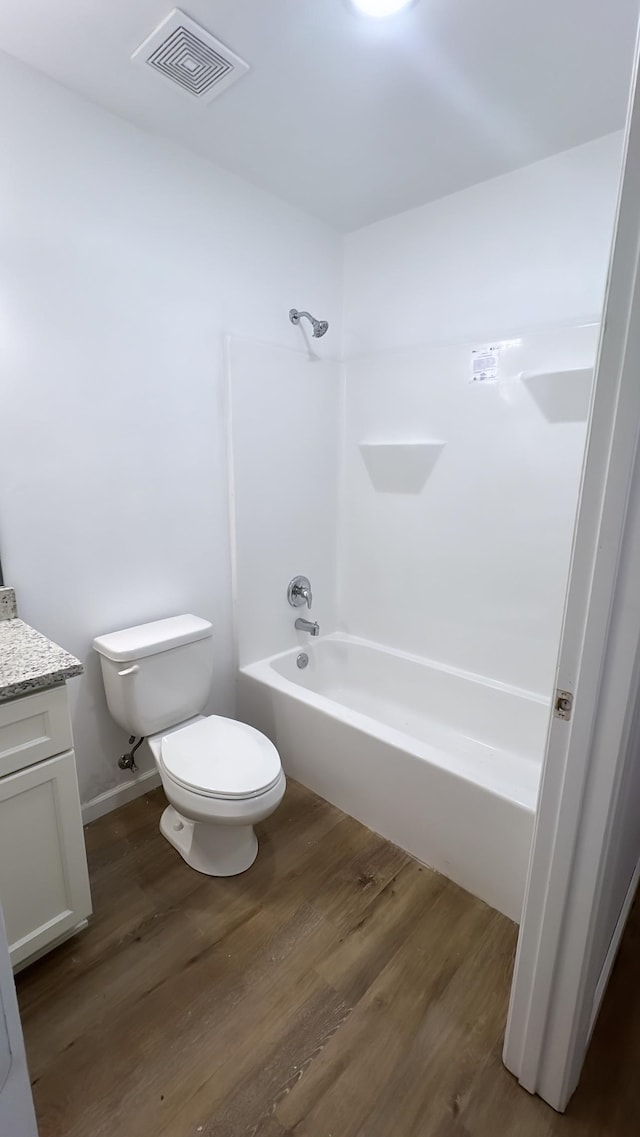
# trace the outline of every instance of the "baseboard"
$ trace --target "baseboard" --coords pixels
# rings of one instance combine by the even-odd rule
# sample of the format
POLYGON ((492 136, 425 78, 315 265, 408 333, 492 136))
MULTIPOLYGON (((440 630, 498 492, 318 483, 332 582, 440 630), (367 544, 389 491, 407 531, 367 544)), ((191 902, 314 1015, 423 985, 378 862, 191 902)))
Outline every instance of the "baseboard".
POLYGON ((640 859, 637 864, 620 912, 597 984, 594 996, 589 1031, 589 1039, 590 1039, 597 1020, 601 1005, 631 908, 640 879, 640 859))
POLYGON ((78 924, 44 946, 13 967, 13 972, 16 975, 29 966, 68 940, 88 927, 88 919, 82 919, 78 924))
POLYGON ((82 805, 82 816, 84 826, 89 823, 131 801, 155 788, 161 784, 160 776, 157 770, 153 769, 142 774, 134 780, 122 784, 104 792, 82 805))

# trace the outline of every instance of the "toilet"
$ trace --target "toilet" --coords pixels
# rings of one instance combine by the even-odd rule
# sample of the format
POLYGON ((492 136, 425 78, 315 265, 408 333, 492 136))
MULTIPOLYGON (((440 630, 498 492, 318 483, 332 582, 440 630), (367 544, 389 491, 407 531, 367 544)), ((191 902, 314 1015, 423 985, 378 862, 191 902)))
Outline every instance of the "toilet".
POLYGON ((256 858, 258 847, 254 826, 273 813, 283 799, 287 783, 277 749, 268 738, 247 724, 219 716, 200 714, 209 697, 213 673, 212 624, 194 615, 180 615, 97 637, 93 646, 99 655, 108 706, 113 719, 132 736, 147 738, 169 803, 160 820, 160 831, 193 869, 211 876, 233 876, 248 870, 256 858))

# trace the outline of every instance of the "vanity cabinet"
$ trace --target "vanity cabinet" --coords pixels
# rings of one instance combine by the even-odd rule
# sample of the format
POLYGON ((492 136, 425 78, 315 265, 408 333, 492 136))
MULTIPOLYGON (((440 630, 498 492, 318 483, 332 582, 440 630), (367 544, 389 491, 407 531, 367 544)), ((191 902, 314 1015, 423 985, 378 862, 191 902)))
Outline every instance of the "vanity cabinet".
POLYGON ((83 926, 91 910, 89 882, 66 686, 60 685, 0 704, 0 895, 13 967, 23 965, 83 926))

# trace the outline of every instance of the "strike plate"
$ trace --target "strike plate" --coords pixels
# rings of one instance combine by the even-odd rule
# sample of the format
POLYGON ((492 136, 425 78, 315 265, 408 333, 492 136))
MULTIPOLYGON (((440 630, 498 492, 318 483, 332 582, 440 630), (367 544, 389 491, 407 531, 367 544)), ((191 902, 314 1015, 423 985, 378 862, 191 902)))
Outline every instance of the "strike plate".
POLYGON ((554 716, 563 720, 567 721, 571 719, 573 704, 573 693, 564 690, 556 689, 554 709, 554 716))

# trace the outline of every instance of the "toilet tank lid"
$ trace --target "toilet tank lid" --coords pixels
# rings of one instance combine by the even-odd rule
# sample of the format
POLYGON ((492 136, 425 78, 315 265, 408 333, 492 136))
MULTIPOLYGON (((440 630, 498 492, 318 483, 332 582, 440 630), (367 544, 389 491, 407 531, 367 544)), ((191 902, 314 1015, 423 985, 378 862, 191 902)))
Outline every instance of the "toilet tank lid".
POLYGON ((212 624, 206 620, 191 614, 185 614, 144 624, 94 638, 93 648, 101 655, 116 662, 131 661, 169 650, 176 647, 210 637, 212 633, 212 624))

